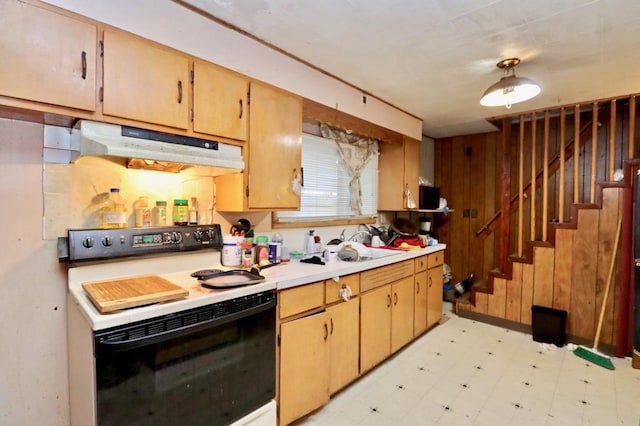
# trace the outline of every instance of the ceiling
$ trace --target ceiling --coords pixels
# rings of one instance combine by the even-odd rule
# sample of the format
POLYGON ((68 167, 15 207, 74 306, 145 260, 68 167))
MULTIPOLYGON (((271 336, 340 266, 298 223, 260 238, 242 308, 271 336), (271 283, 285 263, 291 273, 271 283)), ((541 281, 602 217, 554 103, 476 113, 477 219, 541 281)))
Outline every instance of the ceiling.
POLYGON ((188 4, 344 81, 423 120, 423 135, 436 138, 496 130, 485 118, 543 108, 640 92, 640 1, 632 0, 313 0, 181 0, 177 3, 188 4), (515 105, 509 110, 503 107, 483 107, 478 102, 486 88, 501 78, 502 72, 495 66, 500 59, 518 57, 523 62, 515 68, 516 75, 533 79, 542 87, 542 93, 532 100, 515 105))

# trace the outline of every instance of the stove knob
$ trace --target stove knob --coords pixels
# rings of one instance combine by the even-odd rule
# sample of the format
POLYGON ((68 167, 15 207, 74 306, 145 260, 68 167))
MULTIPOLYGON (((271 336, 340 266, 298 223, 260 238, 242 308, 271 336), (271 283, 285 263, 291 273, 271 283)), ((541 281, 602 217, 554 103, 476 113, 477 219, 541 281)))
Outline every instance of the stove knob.
POLYGON ((215 240, 216 236, 216 232, 214 228, 209 228, 207 232, 209 240, 215 240))
POLYGON ((197 230, 193 232, 194 239, 199 242, 202 242, 203 236, 204 235, 202 231, 198 230, 197 230))
POLYGON ((176 244, 177 244, 181 243, 183 239, 182 234, 182 233, 173 231, 171 234, 171 238, 170 236, 171 242, 171 243, 176 244))
POLYGON ((112 237, 108 236, 105 236, 102 240, 102 245, 106 247, 109 247, 113 245, 113 241, 112 237))
POLYGON ((94 239, 90 237, 86 237, 82 242, 82 244, 85 248, 89 248, 93 247, 94 243, 94 239))

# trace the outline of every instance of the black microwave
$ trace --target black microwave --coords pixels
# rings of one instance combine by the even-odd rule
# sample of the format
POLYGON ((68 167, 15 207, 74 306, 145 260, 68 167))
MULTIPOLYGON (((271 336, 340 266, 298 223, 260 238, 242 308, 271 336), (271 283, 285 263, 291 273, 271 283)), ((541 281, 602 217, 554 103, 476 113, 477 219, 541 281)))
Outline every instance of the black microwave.
POLYGON ((419 186, 419 210, 431 210, 439 208, 440 200, 440 189, 436 187, 426 186, 419 186))

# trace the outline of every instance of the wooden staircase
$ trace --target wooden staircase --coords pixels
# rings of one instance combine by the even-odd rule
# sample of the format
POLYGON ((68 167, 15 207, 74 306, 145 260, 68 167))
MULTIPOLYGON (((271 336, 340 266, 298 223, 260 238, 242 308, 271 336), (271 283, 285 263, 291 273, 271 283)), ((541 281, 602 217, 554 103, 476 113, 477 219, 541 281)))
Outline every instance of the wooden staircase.
POLYGON ((636 94, 621 98, 596 101, 588 104, 562 107, 494 119, 502 127, 499 136, 485 136, 491 148, 474 159, 476 147, 481 147, 483 136, 451 138, 435 150, 444 165, 447 156, 464 158, 464 170, 471 170, 490 160, 493 152, 502 164, 486 165, 485 176, 475 174, 469 182, 445 170, 436 173, 436 183, 443 179, 454 183, 440 190, 445 194, 453 193, 457 211, 476 211, 467 208, 480 200, 499 207, 496 214, 483 216, 489 220, 465 240, 460 230, 462 224, 466 232, 474 227, 473 219, 468 223, 454 216, 448 224, 439 224, 446 243, 471 259, 461 263, 457 258, 445 258, 446 263, 459 261, 451 269, 462 275, 478 271, 477 266, 484 268, 470 292, 455 300, 456 311, 462 315, 469 314, 492 321, 499 320, 525 329, 531 325, 533 304, 568 311, 568 335, 589 342, 594 336, 610 265, 618 218, 623 216, 623 233, 621 255, 616 261, 620 267, 614 276, 613 289, 608 300, 600 340, 602 344, 620 346, 628 317, 628 299, 631 270, 630 263, 633 198, 631 194, 640 160, 634 159, 640 145, 635 135, 635 127, 640 118, 636 113, 636 94), (624 169, 624 179, 613 181, 615 169, 624 169), (497 185, 493 188, 488 174, 493 172, 497 185), (487 268, 492 259, 497 268, 487 268), (461 191, 470 195, 458 196, 461 191))

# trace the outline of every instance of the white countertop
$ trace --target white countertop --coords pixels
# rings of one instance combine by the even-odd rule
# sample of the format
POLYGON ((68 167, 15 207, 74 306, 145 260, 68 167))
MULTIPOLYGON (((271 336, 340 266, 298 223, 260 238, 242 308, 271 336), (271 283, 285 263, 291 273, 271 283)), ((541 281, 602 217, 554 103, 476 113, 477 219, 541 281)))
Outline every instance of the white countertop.
POLYGON ((322 280, 329 279, 346 275, 418 257, 443 250, 447 247, 444 243, 422 249, 405 251, 397 250, 387 250, 393 253, 391 255, 360 262, 343 261, 339 260, 321 265, 302 263, 298 260, 294 260, 261 271, 261 274, 271 281, 276 281, 278 290, 285 289, 322 280))
POLYGON ((84 315, 93 330, 99 330, 202 306, 273 289, 281 290, 322 280, 334 278, 414 258, 444 250, 447 245, 440 244, 423 249, 405 251, 384 249, 389 255, 365 261, 353 262, 338 260, 321 265, 306 263, 295 260, 264 269, 259 273, 266 278, 262 283, 233 288, 212 290, 203 287, 189 274, 197 269, 219 266, 218 256, 209 253, 193 254, 176 257, 176 262, 170 262, 167 258, 136 261, 121 262, 116 265, 110 264, 73 268, 69 269, 69 293, 73 301, 84 315), (183 299, 123 310, 107 314, 100 313, 88 298, 81 284, 98 276, 102 279, 114 278, 146 273, 150 270, 189 291, 189 296, 183 299))

